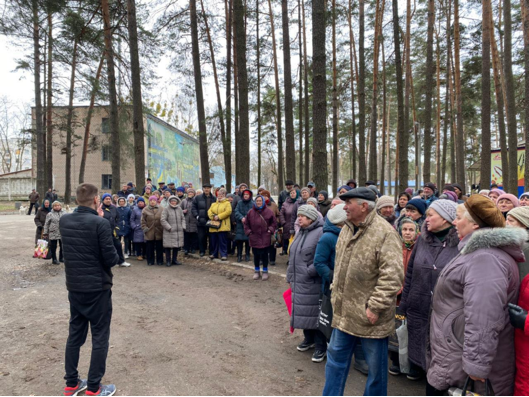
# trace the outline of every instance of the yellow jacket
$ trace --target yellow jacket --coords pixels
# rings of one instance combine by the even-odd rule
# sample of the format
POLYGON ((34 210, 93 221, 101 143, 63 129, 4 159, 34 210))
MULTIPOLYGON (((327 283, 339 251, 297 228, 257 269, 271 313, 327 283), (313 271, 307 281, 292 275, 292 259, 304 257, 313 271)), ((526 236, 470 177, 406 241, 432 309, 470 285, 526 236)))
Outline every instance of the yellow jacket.
POLYGON ((231 228, 230 216, 232 211, 231 203, 226 198, 221 201, 213 202, 208 212, 208 216, 210 220, 213 220, 214 216, 217 215, 221 222, 221 226, 219 229, 211 228, 209 230, 210 233, 225 232, 230 232, 231 228))

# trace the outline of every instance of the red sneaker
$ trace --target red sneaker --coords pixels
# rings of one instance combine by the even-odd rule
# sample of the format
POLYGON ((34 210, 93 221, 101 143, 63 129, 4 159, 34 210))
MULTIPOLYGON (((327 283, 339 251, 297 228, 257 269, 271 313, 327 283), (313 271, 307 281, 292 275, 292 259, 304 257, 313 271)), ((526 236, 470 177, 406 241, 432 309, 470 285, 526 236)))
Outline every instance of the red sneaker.
POLYGON ((77 396, 77 394, 87 389, 87 380, 85 379, 80 380, 78 382, 77 386, 73 387, 65 387, 64 390, 64 396, 77 396))

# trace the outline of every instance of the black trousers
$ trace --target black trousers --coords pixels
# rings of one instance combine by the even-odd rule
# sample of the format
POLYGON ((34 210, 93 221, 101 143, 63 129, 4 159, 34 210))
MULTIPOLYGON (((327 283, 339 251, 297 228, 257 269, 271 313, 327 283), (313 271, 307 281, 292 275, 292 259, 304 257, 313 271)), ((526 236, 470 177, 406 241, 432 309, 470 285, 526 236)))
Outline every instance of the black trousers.
POLYGON ((70 310, 69 335, 66 346, 65 357, 65 370, 66 374, 64 378, 68 387, 76 387, 79 378, 78 367, 81 346, 82 348, 87 338, 89 324, 91 329, 92 339, 92 349, 90 365, 88 376, 88 390, 92 392, 96 392, 105 373, 106 367, 106 362, 109 346, 110 328, 112 313, 112 303, 111 299, 112 293, 110 289, 104 291, 91 293, 69 292, 70 310))
POLYGON ((144 243, 133 243, 135 248, 136 256, 142 256, 142 257, 146 256, 146 243, 142 242, 144 243))
POLYGON ((154 264, 156 259, 157 264, 163 264, 163 252, 164 254, 163 245, 163 240, 152 240, 146 242, 146 246, 147 264, 154 264))
POLYGON ((316 350, 325 351, 323 352, 327 351, 327 341, 325 335, 319 330, 315 329, 311 329, 309 330, 303 330, 304 336, 306 341, 310 343, 315 343, 316 347, 315 346, 316 350))
POLYGON ((269 262, 272 263, 272 262, 275 263, 276 259, 277 251, 277 247, 276 249, 275 245, 271 245, 269 248, 268 256, 269 258, 269 262))
POLYGON ((129 235, 124 235, 126 236, 119 236, 119 240, 124 242, 125 252, 125 254, 130 255, 131 255, 133 251, 132 252, 131 246, 132 248, 132 241, 129 235))
POLYGON ((49 243, 49 249, 51 253, 51 257, 53 261, 57 261, 56 250, 57 252, 57 246, 58 244, 60 248, 59 251, 59 261, 63 261, 62 241, 60 240, 50 240, 49 243))
POLYGON ((270 246, 266 248, 253 248, 254 262, 254 268, 257 273, 260 269, 260 263, 262 262, 263 266, 263 270, 264 272, 268 271, 268 255, 270 246))
POLYGON ((237 255, 241 255, 242 257, 243 251, 243 243, 245 246, 245 253, 246 255, 250 255, 250 249, 249 242, 248 240, 244 241, 242 240, 238 240, 236 241, 237 249, 237 255))
MULTIPOLYGON (((205 253, 208 246, 211 247, 209 228, 204 226, 198 226, 198 238, 199 252, 201 253, 205 253)), ((211 253, 211 248, 210 250, 210 255, 211 253)))
POLYGON ((184 251, 188 252, 197 250, 198 248, 198 233, 196 232, 184 232, 184 251))
POLYGON ((119 259, 118 265, 119 264, 121 264, 125 262, 121 240, 118 236, 118 238, 113 237, 113 242, 117 252, 119 259))
POLYGON ((30 203, 29 211, 28 211, 27 215, 31 215, 32 209, 33 208, 35 208, 35 214, 37 213, 39 205, 37 204, 39 203, 30 203))
POLYGON ((166 262, 170 262, 174 265, 177 261, 178 251, 179 253, 180 248, 165 248, 165 250, 166 262), (171 257, 171 252, 172 254, 172 260, 171 257))
POLYGON ((442 396, 447 395, 448 391, 448 389, 443 390, 439 390, 434 387, 427 382, 426 387, 425 395, 428 396, 442 396))

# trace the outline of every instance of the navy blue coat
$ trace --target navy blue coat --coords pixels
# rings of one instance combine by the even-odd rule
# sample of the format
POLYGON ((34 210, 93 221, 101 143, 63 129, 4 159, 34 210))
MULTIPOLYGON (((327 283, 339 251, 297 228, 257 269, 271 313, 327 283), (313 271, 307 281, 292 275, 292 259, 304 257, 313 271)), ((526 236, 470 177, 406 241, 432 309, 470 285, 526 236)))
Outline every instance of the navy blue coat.
POLYGON ((335 262, 336 245, 341 229, 333 224, 326 218, 323 230, 323 234, 317 245, 314 261, 314 266, 322 279, 322 292, 326 293, 329 288, 332 281, 335 262))
POLYGON ((247 216, 248 212, 253 208, 253 193, 250 198, 250 200, 246 201, 241 198, 237 204, 235 208, 236 227, 236 231, 235 240, 238 241, 248 241, 248 237, 245 233, 243 224, 242 219, 247 216))
POLYGON ((117 227, 118 228, 117 235, 120 236, 128 236, 131 231, 130 223, 131 211, 130 207, 126 206, 124 207, 117 207, 117 211, 119 216, 119 221, 117 227))

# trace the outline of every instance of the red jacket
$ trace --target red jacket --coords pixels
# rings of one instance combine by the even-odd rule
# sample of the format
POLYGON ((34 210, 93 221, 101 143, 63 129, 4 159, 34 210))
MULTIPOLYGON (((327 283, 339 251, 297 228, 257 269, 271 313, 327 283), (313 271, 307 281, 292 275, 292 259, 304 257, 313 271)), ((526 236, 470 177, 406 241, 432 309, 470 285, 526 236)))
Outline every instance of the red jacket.
MULTIPOLYGON (((524 330, 518 329, 515 330, 515 341, 516 363, 516 373, 514 395, 517 396, 525 396, 529 395, 529 317, 528 315, 524 330)), ((518 305, 524 309, 529 311, 529 275, 522 280, 518 305)))

